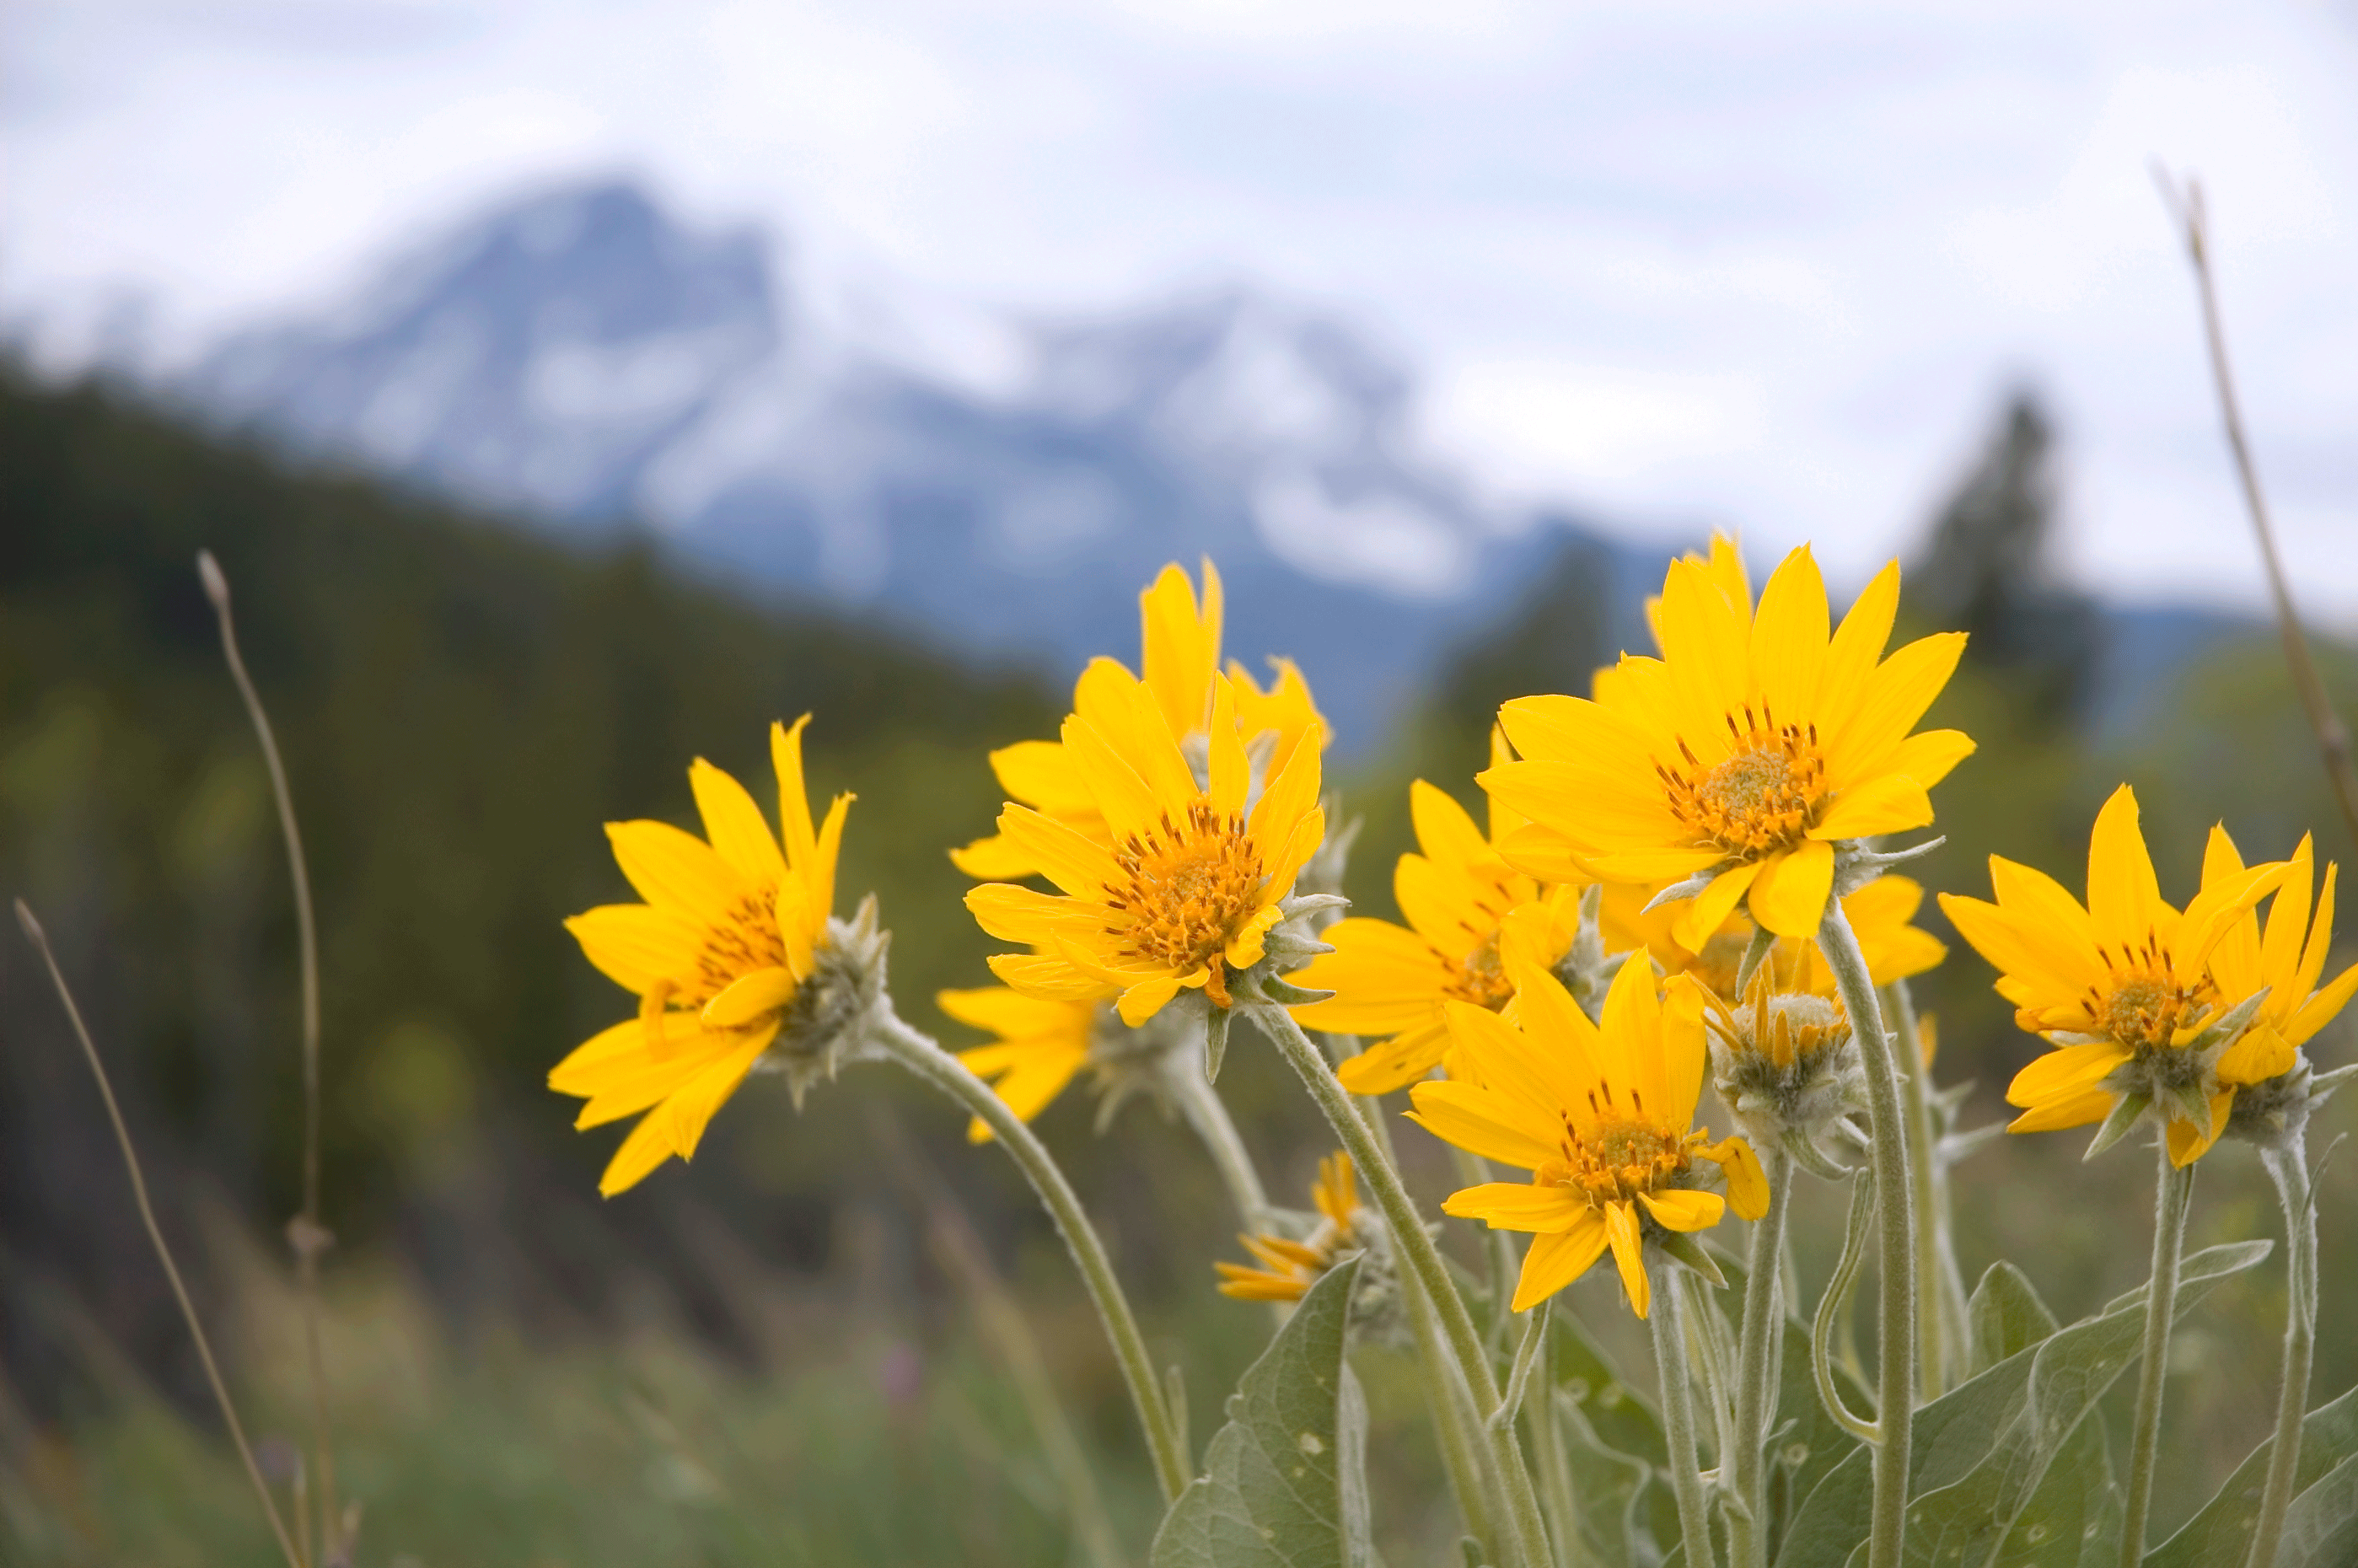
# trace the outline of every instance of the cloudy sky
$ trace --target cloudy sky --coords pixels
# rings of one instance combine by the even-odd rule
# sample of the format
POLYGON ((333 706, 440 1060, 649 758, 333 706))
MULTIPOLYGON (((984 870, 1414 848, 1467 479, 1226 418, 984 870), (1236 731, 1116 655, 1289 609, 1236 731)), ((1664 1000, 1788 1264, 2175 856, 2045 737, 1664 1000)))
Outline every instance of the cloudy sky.
POLYGON ((0 314, 69 348, 142 298, 147 339, 168 355, 233 323, 330 299, 387 248, 521 184, 615 168, 643 172, 697 221, 756 220, 796 237, 812 257, 953 299, 1054 312, 1103 309, 1212 280, 1245 277, 1356 315, 1422 372, 1425 442, 1502 497, 1557 497, 1648 531, 1734 524, 1764 551, 1811 536, 1844 576, 1898 546, 1977 446, 2002 391, 2027 383, 2050 398, 2069 445, 2070 571, 2113 593, 2256 604, 2260 584, 2221 448, 2189 282, 2148 173, 2154 158, 2205 179, 2246 404, 2297 579, 2319 613, 2358 624, 2358 2, 2057 5, 2053 0, 1752 6, 1462 0, 873 0, 823 5, 717 0, 14 0, 0 21, 0 314))

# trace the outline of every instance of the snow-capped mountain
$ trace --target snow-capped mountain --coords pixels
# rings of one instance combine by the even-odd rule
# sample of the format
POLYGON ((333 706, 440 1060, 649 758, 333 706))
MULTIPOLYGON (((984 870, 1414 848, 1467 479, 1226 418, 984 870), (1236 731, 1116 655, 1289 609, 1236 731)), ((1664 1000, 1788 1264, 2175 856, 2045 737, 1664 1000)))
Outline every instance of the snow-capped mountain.
POLYGON ((1062 665, 1134 642, 1134 593, 1163 561, 1213 556, 1229 585, 1231 650, 1301 656, 1339 730, 1364 741, 1415 687, 1443 645, 1499 605, 1566 541, 1563 524, 1496 513, 1414 447, 1410 377, 1360 333, 1326 314, 1233 287, 1095 319, 1041 321, 966 308, 811 266, 757 232, 698 232, 676 222, 635 185, 606 182, 538 194, 492 211, 385 267, 379 280, 320 319, 261 325, 222 344, 177 389, 213 420, 243 425, 461 497, 575 527, 643 519, 693 558, 754 582, 849 602, 958 646, 1062 665))

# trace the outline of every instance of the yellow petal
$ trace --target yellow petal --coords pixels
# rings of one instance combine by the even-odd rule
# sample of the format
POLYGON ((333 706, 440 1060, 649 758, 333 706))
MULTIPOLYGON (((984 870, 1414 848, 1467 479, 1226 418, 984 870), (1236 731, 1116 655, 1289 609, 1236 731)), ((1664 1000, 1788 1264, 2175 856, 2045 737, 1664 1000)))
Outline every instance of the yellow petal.
POLYGON ((1152 977, 1136 983, 1121 992, 1118 1001, 1118 1010, 1124 1023, 1133 1028, 1141 1026, 1173 999, 1181 987, 1182 978, 1164 975, 1152 977))
POLYGON ((1812 838, 1823 840, 1849 839, 1911 830, 1931 824, 1935 816, 1925 787, 1907 773, 1893 772, 1878 773, 1841 791, 1827 807, 1817 827, 1809 830, 1812 838))
POLYGON ((1705 1147, 1701 1152, 1720 1164, 1726 1182, 1729 1205, 1746 1221, 1758 1221, 1768 1211, 1771 1195, 1766 1174, 1747 1140, 1733 1135, 1717 1144, 1705 1147))
POLYGON ((704 1005, 702 1021, 709 1028, 727 1029, 741 1027, 787 1005, 797 990, 796 979, 786 968, 760 968, 739 978, 704 1005))
POLYGON ((548 1075, 549 1087, 557 1092, 582 1098, 596 1091, 586 1085, 587 1080, 608 1064, 637 1053, 644 1044, 642 1022, 635 1016, 600 1032, 569 1053, 548 1075))
POLYGON ((2029 1109, 2008 1125, 2007 1131, 2018 1133, 2064 1130, 2099 1121, 2110 1114, 2121 1097, 2103 1090, 2088 1090, 2050 1100, 2029 1109))
POLYGON ((1403 1033, 1341 1063, 1336 1070, 1345 1087, 1356 1096, 1374 1097, 1390 1093, 1423 1078, 1441 1064, 1452 1038, 1445 1028, 1434 1025, 1403 1033))
POLYGON ((2057 1048, 2033 1060, 2018 1072, 2006 1091, 2007 1103, 2019 1107, 2036 1106, 2064 1095, 2084 1092, 2133 1055, 2127 1048, 2108 1040, 2057 1048))
POLYGON ((1119 989, 1056 957, 1025 954, 993 954, 986 960, 992 972, 1012 988, 1025 995, 1049 1000, 1076 1001, 1111 998, 1119 989))
POLYGON ((2133 792, 2125 783, 2117 788, 2100 811, 2091 835, 2088 871, 2088 908, 2098 943, 2117 946, 2143 943, 2158 927, 2167 925, 2166 936, 2174 933, 2177 914, 2162 903, 2149 854, 2138 827, 2138 807, 2133 792))
POLYGON ((640 820, 608 824, 606 829, 620 867, 635 890, 649 903, 708 925, 722 924, 752 890, 706 842, 664 822, 640 820))
POLYGON ((1607 1233, 1604 1219, 1590 1209, 1564 1231, 1536 1235, 1527 1249, 1510 1310, 1520 1314, 1549 1298, 1585 1273, 1606 1248, 1607 1233))
POLYGON ((802 760, 801 736, 812 719, 806 712, 790 727, 773 722, 771 733, 773 769, 779 787, 781 836, 787 864, 796 870, 808 866, 815 854, 816 843, 802 760))
POLYGON ((1076 761, 1059 741, 1026 741, 991 752, 988 760, 1008 797, 1060 817, 1096 813, 1095 800, 1076 761))
POLYGON ((1481 1219, 1493 1228, 1527 1232, 1551 1233, 1566 1229, 1590 1211, 1585 1198, 1563 1186, 1524 1183, 1495 1182, 1460 1190, 1444 1201, 1443 1211, 1454 1217, 1481 1219))
POLYGON ((1208 561, 1205 561, 1205 601, 1199 612, 1194 587, 1184 570, 1176 564, 1167 565, 1140 598, 1143 678, 1174 737, 1182 737, 1205 727, 1210 682, 1218 659, 1222 614, 1219 582, 1208 561))
POLYGON ((1833 866, 1833 845, 1812 838, 1789 854, 1767 860, 1749 892, 1748 907, 1755 920, 1777 935, 1803 938, 1813 936, 1823 918, 1831 894, 1833 866))
POLYGON ((1898 600, 1900 573, 1897 562, 1891 562, 1872 579, 1832 636, 1821 680, 1818 700, 1822 735, 1829 741, 1847 727, 1866 697, 1869 679, 1888 640, 1898 600))
POLYGON ((1655 1220, 1666 1228, 1682 1232, 1693 1232, 1717 1225, 1728 1204, 1720 1194, 1674 1188, 1656 1193, 1640 1193, 1639 1200, 1655 1220))
POLYGON ((1642 1320, 1648 1316, 1650 1302, 1650 1281, 1643 1263, 1641 1234, 1634 1204, 1612 1201, 1605 1206, 1605 1226, 1626 1292, 1635 1314, 1642 1320))
POLYGON ((579 941, 586 957, 603 973, 634 993, 644 993, 657 981, 680 978, 694 969, 704 943, 705 928, 676 910, 645 904, 602 905, 566 920, 564 928, 579 941))
POLYGON ((1412 1119, 1441 1139, 1486 1158, 1526 1171, 1559 1157, 1559 1132, 1547 1119, 1526 1111, 1504 1097, 1466 1083, 1427 1081, 1412 1086, 1412 1119))
POLYGON ((691 786, 710 845, 743 880, 755 886, 767 886, 784 876, 786 867, 781 849, 752 796, 733 776, 698 757, 690 767, 691 786))
POLYGON ((1750 628, 1751 665, 1772 713, 1788 722, 1813 714, 1829 640, 1829 612, 1823 582, 1807 545, 1791 550, 1765 586, 1750 628))
POLYGON ((1687 902, 1671 925, 1671 937, 1690 952, 1700 952, 1748 891, 1762 869, 1761 862, 1751 862, 1723 870, 1698 895, 1687 902))

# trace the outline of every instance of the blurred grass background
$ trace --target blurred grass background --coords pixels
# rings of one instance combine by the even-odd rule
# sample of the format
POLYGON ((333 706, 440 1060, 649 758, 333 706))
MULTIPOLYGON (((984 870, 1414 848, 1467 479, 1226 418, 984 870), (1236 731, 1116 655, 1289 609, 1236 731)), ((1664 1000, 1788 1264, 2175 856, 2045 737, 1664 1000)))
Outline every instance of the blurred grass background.
MULTIPOLYGON (((191 565, 210 546, 232 577, 246 652, 286 748, 320 905, 332 1372, 344 1493, 365 1502, 362 1560, 381 1564, 1041 1563, 1071 1558, 1059 1500, 1035 1440, 871 1113, 904 1126, 1033 1320, 1126 1541, 1141 1548, 1155 1509, 1118 1379, 1052 1232, 1002 1159, 963 1144, 961 1118, 878 1067, 856 1069, 800 1115, 758 1084, 721 1116, 697 1162, 601 1205, 594 1179, 617 1133, 575 1134, 545 1071, 624 1004, 557 928, 562 915, 624 894, 597 825, 635 815, 692 822, 685 766, 702 754, 767 793, 766 723, 809 710, 813 790, 856 790, 841 888, 881 895, 903 1012, 936 1026, 935 989, 981 981, 984 952, 943 849, 985 831, 999 801, 984 752, 1055 730, 1063 693, 1022 673, 978 669, 794 601, 752 602, 628 535, 574 547, 195 436, 93 388, 0 387, 0 884, 40 910, 115 1075, 181 1253, 271 1455, 302 1428, 281 1220, 295 1208, 298 1101, 293 933, 266 784, 191 565)), ((2209 823, 2223 818, 2255 859, 2315 830, 2321 859, 2353 860, 2267 631, 2212 647, 2124 722, 2095 708, 2104 619, 2043 575, 2054 456, 2034 407, 2004 410, 1984 464, 1928 522, 1909 578, 1908 618, 1974 633, 1966 666, 1932 716, 1983 742, 1939 795, 1948 846, 1923 867, 1929 886, 1984 893, 1992 849, 2079 882, 2088 821, 2121 779, 2136 786, 2167 894, 2185 898, 2209 823)), ((270 1552, 135 1219, 92 1092, 29 952, 0 943, 0 1541, 10 1563, 172 1564, 264 1561, 270 1552)), ((1234 1250, 1223 1197, 1183 1131, 1136 1107, 1101 1141, 1076 1090, 1042 1125, 1107 1231, 1159 1356, 1184 1368, 1199 1445, 1268 1320, 1213 1293, 1209 1260, 1234 1250)), ((1388 915, 1410 777, 1428 776, 1474 805, 1487 713, 1507 696, 1584 687, 1615 618, 1599 563, 1576 543, 1515 614, 1436 674, 1427 706, 1336 773, 1347 816, 1364 816, 1351 887, 1361 910, 1388 915)), ((2137 1283, 2147 1260, 2150 1165, 2131 1150, 2084 1167, 2071 1136, 2004 1141, 1958 1173, 1965 1269, 2013 1258, 2067 1319, 2137 1283)), ((2268 1429, 2283 1291, 2268 1268, 2223 1289, 2179 1337, 2157 1540, 2268 1429)), ((1394 1561, 1440 1561, 1452 1532, 1406 1367, 1368 1351, 1382 1539, 1394 1561)), ((1977 1079, 1976 1122, 2034 1050, 1967 949, 1919 989, 1941 1023, 1942 1080, 1977 1079)), ((1269 1053, 1246 1048, 1221 1080, 1282 1200, 1296 1202, 1326 1138, 1269 1053)), ((2337 1159, 2321 1185, 2327 1307, 2312 1404, 2358 1379, 2358 1346, 2330 1327, 2358 1296, 2358 1170, 2337 1159)), ((2234 1146, 2205 1161, 2191 1242, 2276 1233, 2256 1162, 2234 1146)), ((1822 1279, 1840 1217, 1834 1194, 1810 1191, 1795 1221, 1805 1270, 1822 1279)), ((1574 1304, 1636 1348, 1608 1280, 1589 1280, 1574 1304)), ((1428 1138, 1402 1129, 1412 1180, 1437 1195, 1446 1165, 1428 1138)), ((1295 654, 1316 687, 1319 652, 1258 626, 1231 640, 1295 654)), ((2358 697, 2358 662, 2324 650, 2345 713, 2358 697)), ((2347 1100, 2323 1117, 2312 1150, 2355 1124, 2347 1100)), ((2348 1020, 2312 1047, 2328 1063, 2348 1059, 2348 1020)))

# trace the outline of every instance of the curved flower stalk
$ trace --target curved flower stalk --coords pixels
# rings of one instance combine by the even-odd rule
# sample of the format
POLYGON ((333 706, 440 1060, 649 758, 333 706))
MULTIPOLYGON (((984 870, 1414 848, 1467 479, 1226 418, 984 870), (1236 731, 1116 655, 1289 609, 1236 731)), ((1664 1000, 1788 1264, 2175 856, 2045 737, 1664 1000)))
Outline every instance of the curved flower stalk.
POLYGON ((2008 1102, 2025 1110, 2008 1130, 2028 1133, 2106 1122, 2097 1147, 2108 1146, 2150 1113, 2165 1121, 2169 1161, 2181 1168, 2201 1156, 2223 1131, 2238 1087, 2271 1077, 2291 1066, 2291 1049, 2274 1030, 2246 1049, 2235 1049, 2267 999, 2265 988, 2230 995, 2212 974, 2212 955, 2254 905, 2281 882, 2292 868, 2283 860, 2244 870, 2230 852, 2208 857, 2202 887, 2182 913, 2161 900, 2132 790, 2125 784, 2106 801, 2091 833, 2085 907, 2050 877, 1993 855, 1990 863, 1996 903, 1943 893, 1940 903, 1963 936, 2001 972, 1996 989, 2017 1007, 2017 1022, 2056 1046, 2018 1073, 2007 1090, 2008 1102))
POLYGON ((591 1037, 550 1072, 551 1088, 588 1100, 575 1124, 585 1129, 638 1114, 642 1118, 604 1172, 600 1189, 609 1197, 635 1184, 672 1155, 691 1159, 710 1119, 756 1065, 784 1072, 795 1098, 860 1046, 860 1024, 882 991, 884 935, 876 929, 871 903, 850 923, 831 916, 836 865, 850 795, 838 795, 815 830, 804 783, 800 741, 807 714, 792 727, 772 726, 772 752, 778 781, 781 834, 773 836, 753 799, 733 777, 698 758, 689 771, 706 838, 654 820, 608 824, 607 832, 621 868, 644 903, 599 906, 565 923, 593 965, 641 999, 638 1014, 591 1037))
POLYGON ((1011 802, 1000 816, 1001 834, 1063 891, 1060 897, 1012 883, 989 882, 968 892, 967 904, 988 934, 1031 946, 1033 953, 994 955, 990 968, 1014 989, 1046 1000, 1114 997, 1123 1022, 1137 1027, 1185 989, 1199 992, 1212 1009, 1230 1006, 1229 976, 1260 964, 1296 875, 1324 838, 1318 730, 1314 723, 1254 801, 1249 800, 1251 769, 1231 682, 1214 676, 1205 782, 1198 782, 1150 689, 1114 665, 1105 675, 1094 719, 1076 712, 1063 726, 1064 747, 1112 838, 1106 842, 1033 808, 1011 802))
MULTIPOLYGON (((2162 902, 2132 792, 2125 784, 2107 800, 2091 832, 2085 907, 2050 878, 1993 855, 1990 865, 1996 903, 1943 894, 1942 906, 1967 939, 2001 971, 1996 989, 2017 1006, 2017 1022, 2058 1046, 2017 1074, 2006 1097, 2024 1110, 2010 1131, 2060 1130, 2103 1120, 2091 1157, 2150 1119, 2161 1121, 2154 1241, 2120 1562, 2134 1568, 2142 1558, 2158 1445, 2165 1371, 2193 1166, 2223 1130, 2240 1082, 2257 1082, 2292 1065, 2293 1050, 2277 1036, 2237 1054, 2267 991, 2227 994, 2213 973, 2212 954, 2262 897, 2283 882, 2292 867, 2284 860, 2245 870, 2219 834, 2206 860, 2202 888, 2182 912, 2162 902)), ((2255 963, 2239 979, 2263 979, 2255 963)))
MULTIPOLYGON (((2277 1424, 2248 1557, 2250 1568, 2268 1568, 2276 1562, 2295 1487, 2315 1341, 2318 1293, 2316 1201, 2306 1156, 2305 1130, 2309 1115, 2350 1070, 2321 1077, 2314 1073, 2300 1049, 2358 993, 2358 964, 2320 986, 2331 939, 2338 867, 2329 864, 2312 912, 2313 844, 2304 835, 2273 898, 2264 929, 2255 908, 2244 914, 2221 940, 2211 958, 2212 976, 2226 997, 2266 994, 2247 1033, 2227 1054, 2242 1054, 2249 1065, 2285 1064, 2282 1072, 2236 1089, 2226 1135, 2255 1142, 2278 1194, 2287 1228, 2288 1309, 2277 1424)), ((2240 855, 2222 827, 2214 828, 2206 849, 2205 876, 2230 877, 2242 867, 2240 855)))
MULTIPOLYGON (((1169 564, 1141 597, 1142 682, 1173 740, 1200 766, 1209 734, 1213 682, 1219 670, 1224 601, 1218 575, 1208 559, 1202 563, 1203 589, 1201 602, 1184 569, 1169 564)), ((1110 848, 1114 838, 1082 762, 1059 740, 1023 741, 991 752, 990 762, 1009 798, 1110 848)), ((1274 660, 1274 678, 1265 690, 1234 660, 1227 666, 1243 733, 1263 753, 1258 760, 1265 777, 1282 770, 1303 738, 1316 730, 1315 747, 1325 744, 1325 729, 1306 684, 1291 660, 1274 660)), ((1001 832, 951 852, 953 861, 968 875, 986 881, 1015 881, 1050 871, 1036 853, 1001 832)), ((1090 663, 1075 686, 1074 712, 1102 729, 1117 727, 1121 720, 1107 721, 1108 705, 1125 712, 1120 679, 1130 674, 1118 661, 1102 657, 1090 663)))
POLYGON ((1529 1182, 1496 1182, 1462 1190, 1444 1202, 1444 1212, 1532 1235, 1510 1309, 1521 1313, 1569 1285, 1610 1249, 1633 1311, 1646 1317, 1652 1295, 1642 1245, 1714 1227, 1731 1204, 1747 1219, 1765 1213, 1768 1195, 1757 1157, 1740 1136, 1717 1141, 1693 1126, 1706 1055, 1698 1006, 1680 996, 1664 1004, 1650 963, 1624 962, 1606 999, 1602 1025, 1591 1023, 1559 980, 1535 967, 1517 966, 1517 1022, 1466 1003, 1449 1004, 1449 1026, 1470 1077, 1414 1085, 1412 1119, 1445 1141, 1495 1162, 1531 1172, 1529 1182), (1728 1195, 1707 1189, 1700 1161, 1714 1166, 1728 1195))
MULTIPOLYGON (((936 1000, 946 1015, 998 1036, 992 1043, 957 1052, 959 1062, 992 1087, 1017 1117, 1030 1123, 1087 1067, 1099 1094, 1095 1130, 1102 1136, 1125 1103, 1143 1093, 1168 1114, 1182 1113, 1209 1152, 1244 1225, 1260 1226, 1271 1209, 1258 1173, 1224 1104, 1207 1083, 1203 1021, 1171 1008, 1131 1028, 1104 1000, 1042 999, 1003 986, 938 991, 936 1000)), ((978 1116, 969 1121, 968 1141, 980 1143, 993 1137, 988 1123, 978 1116)))
MULTIPOLYGON (((1498 1011, 1513 997, 1506 966, 1510 948, 1520 961, 1551 968, 1569 953, 1580 925, 1576 886, 1543 884, 1501 860, 1495 843, 1522 820, 1493 801, 1487 836, 1449 794, 1420 779, 1411 785, 1412 818, 1421 852, 1401 855, 1394 875, 1394 896, 1408 924, 1347 916, 1323 934, 1335 949, 1290 978, 1304 989, 1333 991, 1330 999, 1294 1010, 1303 1026, 1339 1033, 1390 1036, 1340 1065, 1338 1076, 1354 1095, 1379 1096, 1405 1087, 1439 1067, 1449 1046, 1444 1005, 1454 1000, 1498 1011)), ((1493 731, 1493 761, 1507 761, 1502 736, 1493 731)))

